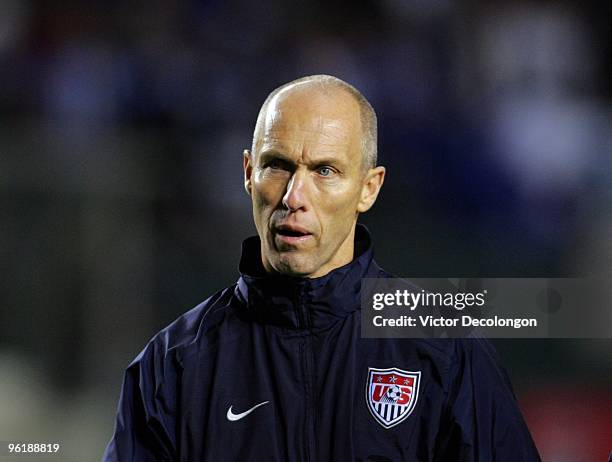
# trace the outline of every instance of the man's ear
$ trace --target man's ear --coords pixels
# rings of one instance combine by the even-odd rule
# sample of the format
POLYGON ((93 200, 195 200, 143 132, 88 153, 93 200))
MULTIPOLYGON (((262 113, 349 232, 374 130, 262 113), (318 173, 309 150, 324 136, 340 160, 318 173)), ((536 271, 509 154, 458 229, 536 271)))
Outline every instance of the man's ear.
POLYGON ((243 152, 243 158, 244 180, 244 186, 247 194, 251 195, 252 188, 251 179, 253 167, 252 156, 251 152, 246 149, 243 152))
POLYGON ((363 213, 367 211, 372 207, 376 200, 384 181, 386 171, 384 166, 379 166, 368 170, 365 176, 362 187, 361 196, 357 208, 358 213, 363 213))

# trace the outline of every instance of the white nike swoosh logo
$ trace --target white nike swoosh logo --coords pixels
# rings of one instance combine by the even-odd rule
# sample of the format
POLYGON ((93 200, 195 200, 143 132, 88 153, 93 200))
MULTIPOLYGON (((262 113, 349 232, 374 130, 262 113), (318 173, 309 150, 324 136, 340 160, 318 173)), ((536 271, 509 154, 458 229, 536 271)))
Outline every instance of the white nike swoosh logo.
POLYGON ((235 421, 239 420, 243 418, 252 412, 259 407, 269 403, 269 401, 265 401, 256 405, 244 412, 238 414, 234 414, 232 411, 232 406, 230 406, 227 412, 226 418, 230 421, 235 421))

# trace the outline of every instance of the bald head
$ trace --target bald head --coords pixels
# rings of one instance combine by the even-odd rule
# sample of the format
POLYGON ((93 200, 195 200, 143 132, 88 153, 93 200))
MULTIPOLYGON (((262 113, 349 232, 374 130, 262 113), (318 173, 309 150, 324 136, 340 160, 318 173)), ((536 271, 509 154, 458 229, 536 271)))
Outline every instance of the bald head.
MULTIPOLYGON (((328 102, 327 106, 338 111, 343 111, 345 117, 354 117, 356 121, 356 131, 359 135, 358 146, 362 156, 364 169, 376 167, 377 157, 377 124, 376 115, 371 105, 355 87, 335 77, 327 75, 315 75, 301 78, 283 85, 274 90, 265 100, 260 110, 254 132, 252 147, 252 153, 256 156, 261 146, 262 133, 266 125, 270 124, 280 105, 289 101, 296 102, 304 107, 311 103, 316 104, 324 100, 328 102)), ((326 106, 320 104, 319 107, 326 106)))

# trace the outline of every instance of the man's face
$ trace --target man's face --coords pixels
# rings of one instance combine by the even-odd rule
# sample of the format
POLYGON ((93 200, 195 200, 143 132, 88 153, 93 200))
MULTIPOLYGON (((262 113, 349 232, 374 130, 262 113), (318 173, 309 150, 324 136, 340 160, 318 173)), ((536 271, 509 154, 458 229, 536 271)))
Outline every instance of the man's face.
POLYGON ((358 104, 346 93, 339 90, 325 95, 318 90, 297 88, 283 91, 270 103, 256 143, 256 153, 245 153, 245 185, 252 198, 254 220, 262 245, 262 261, 267 271, 306 277, 319 277, 352 260, 354 232, 357 214, 371 208, 385 173, 364 169, 360 144, 361 123, 358 104), (373 175, 378 183, 372 187, 373 175))

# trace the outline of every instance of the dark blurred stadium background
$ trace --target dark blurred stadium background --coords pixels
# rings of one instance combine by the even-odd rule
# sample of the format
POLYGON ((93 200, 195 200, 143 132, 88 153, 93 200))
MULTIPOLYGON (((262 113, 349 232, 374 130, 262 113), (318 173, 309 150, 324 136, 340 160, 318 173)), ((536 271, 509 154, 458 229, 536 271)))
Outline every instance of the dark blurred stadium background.
MULTIPOLYGON (((360 88, 378 111, 380 161, 388 167, 388 179, 376 208, 363 218, 375 237, 377 260, 396 274, 407 276, 571 276, 612 273, 612 55, 609 2, 384 0, 366 2, 318 1, 118 1, 66 2, 2 0, 0 4, 0 274, 0 440, 59 441, 66 461, 98 460, 112 432, 122 371, 155 332, 214 291, 235 281, 241 240, 254 232, 249 202, 242 188, 241 149, 249 147, 256 114, 265 96, 279 84, 310 73, 334 74, 360 88)), ((602 461, 612 447, 612 340, 511 340, 495 342, 512 377, 520 402, 545 461, 602 461)))

